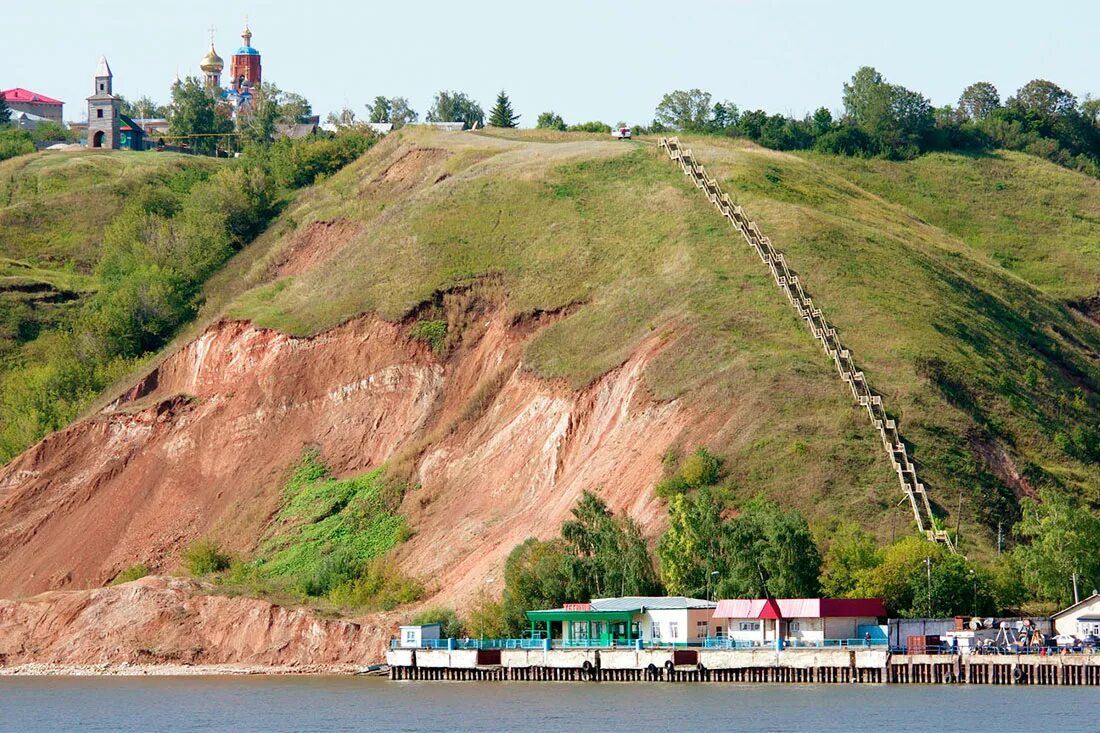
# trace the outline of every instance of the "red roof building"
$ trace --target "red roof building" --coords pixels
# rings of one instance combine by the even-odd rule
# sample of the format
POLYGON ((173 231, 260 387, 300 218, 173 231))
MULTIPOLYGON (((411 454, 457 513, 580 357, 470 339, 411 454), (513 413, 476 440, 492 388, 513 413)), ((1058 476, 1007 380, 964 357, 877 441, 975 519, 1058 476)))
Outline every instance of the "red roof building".
POLYGON ((4 100, 13 113, 26 113, 59 122, 62 122, 64 102, 23 88, 13 88, 6 90, 0 91, 0 95, 4 100))
POLYGON ((725 628, 726 639, 740 643, 753 644, 772 644, 779 638, 789 645, 824 645, 841 642, 860 642, 866 640, 868 633, 876 641, 881 637, 877 626, 887 615, 882 599, 847 599, 803 598, 799 599, 731 599, 719 601, 713 616, 716 628, 725 628))

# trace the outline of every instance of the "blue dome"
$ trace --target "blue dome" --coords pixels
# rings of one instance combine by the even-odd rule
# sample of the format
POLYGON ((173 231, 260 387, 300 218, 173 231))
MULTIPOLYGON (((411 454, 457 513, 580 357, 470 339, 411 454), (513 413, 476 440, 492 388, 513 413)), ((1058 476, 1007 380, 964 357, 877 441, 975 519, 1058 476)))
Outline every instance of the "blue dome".
POLYGON ((250 46, 240 47, 235 55, 246 55, 259 56, 260 54, 258 50, 250 46))

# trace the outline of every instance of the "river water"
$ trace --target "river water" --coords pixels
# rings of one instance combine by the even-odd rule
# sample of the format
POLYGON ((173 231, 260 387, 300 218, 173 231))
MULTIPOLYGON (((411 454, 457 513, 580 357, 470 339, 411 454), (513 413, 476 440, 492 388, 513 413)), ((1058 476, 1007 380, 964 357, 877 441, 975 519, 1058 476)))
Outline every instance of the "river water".
POLYGON ((839 685, 767 685, 646 683, 396 682, 375 678, 324 677, 0 678, 0 731, 24 733, 67 731, 125 733, 219 731, 540 731, 612 731, 623 733, 638 731, 834 731, 848 733, 888 731, 980 732, 1049 731, 1068 733, 1100 731, 1100 688, 1078 688, 839 685))

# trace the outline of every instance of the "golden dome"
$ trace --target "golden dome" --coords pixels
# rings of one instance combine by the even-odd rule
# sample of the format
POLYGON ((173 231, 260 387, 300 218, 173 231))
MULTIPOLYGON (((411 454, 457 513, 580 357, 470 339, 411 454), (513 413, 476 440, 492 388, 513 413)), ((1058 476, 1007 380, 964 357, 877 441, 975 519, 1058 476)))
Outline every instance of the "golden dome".
POLYGON ((200 68, 205 72, 219 72, 223 70, 224 66, 223 60, 216 52, 212 44, 210 49, 200 64, 200 68))

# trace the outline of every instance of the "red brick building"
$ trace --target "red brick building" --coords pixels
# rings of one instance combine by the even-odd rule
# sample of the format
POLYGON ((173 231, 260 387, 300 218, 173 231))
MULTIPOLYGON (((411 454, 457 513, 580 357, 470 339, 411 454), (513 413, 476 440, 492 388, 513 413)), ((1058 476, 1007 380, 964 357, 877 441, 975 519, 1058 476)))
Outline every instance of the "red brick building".
POLYGON ((243 44, 231 58, 230 69, 231 77, 230 84, 231 88, 238 92, 251 88, 255 88, 260 85, 262 78, 261 56, 258 50, 251 46, 252 34, 247 24, 242 34, 243 44))
POLYGON ((63 102, 22 88, 15 88, 1 91, 0 95, 5 101, 15 117, 17 113, 25 113, 58 122, 62 122, 63 112, 63 102))

